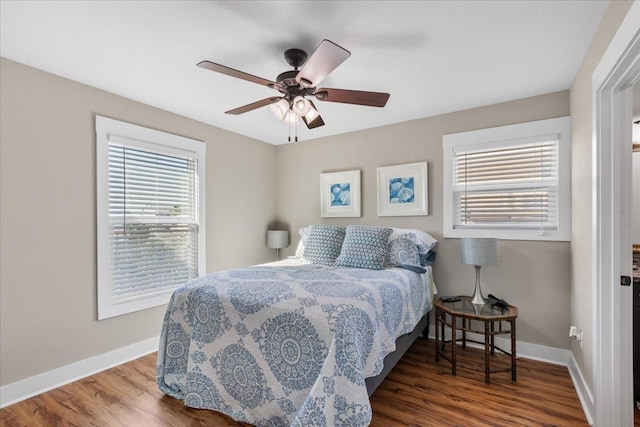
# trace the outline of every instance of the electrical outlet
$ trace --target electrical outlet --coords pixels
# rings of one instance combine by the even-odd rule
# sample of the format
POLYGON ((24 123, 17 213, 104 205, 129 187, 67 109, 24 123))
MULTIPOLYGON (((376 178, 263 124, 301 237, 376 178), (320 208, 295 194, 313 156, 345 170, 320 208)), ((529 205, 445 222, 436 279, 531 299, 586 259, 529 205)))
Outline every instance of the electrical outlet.
POLYGON ((578 328, 575 326, 570 326, 569 337, 572 339, 577 339, 578 337, 578 328))
POLYGON ((570 326, 569 336, 570 338, 578 341, 580 345, 580 349, 584 348, 583 347, 582 340, 582 328, 579 328, 575 326, 570 326))
POLYGON ((581 351, 583 348, 582 331, 582 328, 580 328, 579 333, 578 341, 579 341, 581 351))

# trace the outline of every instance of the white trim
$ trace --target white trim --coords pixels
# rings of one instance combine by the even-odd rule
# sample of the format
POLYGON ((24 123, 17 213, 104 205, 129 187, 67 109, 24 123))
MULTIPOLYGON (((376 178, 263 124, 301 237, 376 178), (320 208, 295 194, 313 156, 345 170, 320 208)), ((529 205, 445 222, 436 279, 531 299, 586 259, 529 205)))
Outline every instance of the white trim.
POLYGON ((157 351, 159 347, 159 337, 154 337, 114 350, 58 368, 40 374, 0 387, 0 408, 2 408, 80 379, 84 378, 105 370, 157 351))
MULTIPOLYGON (((157 351, 159 347, 159 337, 154 337, 99 355, 12 383, 0 388, 0 409, 56 388, 114 367, 157 351)), ((590 414, 587 410, 583 397, 585 391, 592 406, 593 398, 575 361, 569 350, 517 341, 517 357, 535 360, 560 365, 567 366, 588 420, 590 420, 590 414), (581 381, 577 382, 573 370, 577 372, 581 381)), ((496 337, 496 344, 502 348, 509 348, 509 340, 501 337, 496 337)), ((430 325, 429 336, 432 340, 436 333, 434 326, 430 325)), ((477 339, 481 336, 473 337, 472 332, 467 335, 473 339, 477 339)), ((468 345, 475 346, 475 342, 468 345)))
POLYGON ((631 156, 624 156, 623 145, 631 143, 631 125, 630 87, 640 75, 640 2, 634 2, 608 47, 592 76, 593 122, 593 242, 593 272, 592 296, 595 336, 593 340, 595 425, 599 427, 612 426, 625 426, 633 424, 632 378, 632 347, 628 337, 632 336, 632 288, 619 286, 620 275, 631 275, 631 262, 622 263, 623 258, 630 260, 631 246, 627 242, 630 231, 630 217, 625 200, 631 198, 629 183, 622 181, 630 176, 631 156))
MULTIPOLYGON (((566 366, 581 404, 589 425, 593 425, 594 401, 592 393, 581 372, 573 355, 569 349, 563 349, 520 341, 516 341, 516 355, 518 359, 523 358, 549 363, 557 365, 566 366)), ((496 337, 495 342, 497 346, 508 351, 510 350, 510 339, 502 337, 496 337)), ((482 334, 468 332, 467 337, 476 341, 484 342, 484 338, 482 334)), ((434 324, 429 327, 429 338, 434 340, 435 334, 434 324)), ((451 339, 451 328, 445 327, 445 339, 451 339)), ((483 348, 482 344, 470 342, 466 345, 476 348, 483 348)))
MULTIPOLYGON (((531 343, 516 340, 516 354, 517 358, 524 358, 557 365, 568 366, 569 361, 571 354, 570 350, 552 347, 531 343)), ((510 352, 510 339, 502 337, 495 337, 495 344, 502 349, 510 352)), ((475 341, 484 342, 484 335, 467 331, 467 338, 475 341)), ((430 325, 429 334, 429 339, 435 339, 435 332, 434 325, 430 325)), ((468 342, 466 346, 477 348, 484 348, 482 344, 472 342, 468 342)), ((451 329, 445 326, 445 339, 449 340, 451 337, 451 329)))
POLYGON ((172 155, 188 156, 197 159, 198 189, 198 275, 204 276, 206 268, 206 199, 206 145, 200 141, 97 115, 95 119, 96 143, 96 167, 97 269, 98 320, 104 319, 136 311, 167 304, 175 287, 156 294, 146 294, 139 299, 126 302, 114 301, 112 291, 112 277, 111 236, 112 232, 109 213, 109 142, 123 143, 140 148, 172 155))
POLYGON ((501 239, 516 240, 570 241, 571 223, 570 189, 571 185, 571 133, 570 116, 551 119, 528 122, 498 127, 445 135, 443 137, 443 237, 448 238, 477 237, 492 237, 501 239), (547 230, 542 233, 538 230, 463 228, 454 228, 453 211, 453 162, 454 150, 461 146, 478 149, 480 147, 490 148, 501 147, 508 143, 521 144, 535 140, 546 139, 550 135, 558 135, 558 227, 557 231, 547 230))
POLYGON ((570 359, 567 367, 579 399, 588 422, 591 427, 594 423, 594 401, 592 392, 585 380, 584 376, 575 359, 573 353, 570 352, 570 359))

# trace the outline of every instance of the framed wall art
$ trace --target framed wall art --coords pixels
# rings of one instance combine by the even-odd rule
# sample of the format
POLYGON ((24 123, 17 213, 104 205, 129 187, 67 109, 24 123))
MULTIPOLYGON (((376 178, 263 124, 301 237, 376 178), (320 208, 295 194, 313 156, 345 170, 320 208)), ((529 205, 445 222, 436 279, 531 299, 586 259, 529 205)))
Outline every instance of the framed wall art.
POLYGON ((321 174, 321 217, 361 217, 361 209, 360 174, 360 170, 342 172, 326 173, 321 174))
POLYGON ((413 216, 428 215, 428 166, 426 162, 410 164, 384 167, 377 168, 378 212, 378 216, 413 216))

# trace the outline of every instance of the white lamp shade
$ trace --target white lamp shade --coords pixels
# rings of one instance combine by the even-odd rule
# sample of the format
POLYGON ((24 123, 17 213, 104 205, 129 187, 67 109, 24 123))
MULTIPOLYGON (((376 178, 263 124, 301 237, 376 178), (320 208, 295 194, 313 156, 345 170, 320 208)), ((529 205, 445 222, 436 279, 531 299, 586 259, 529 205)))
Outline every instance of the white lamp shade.
POLYGON ((285 230, 268 230, 267 233, 267 246, 272 249, 276 249, 285 248, 289 246, 289 232, 285 230))
POLYGON ((304 116, 308 124, 312 122, 319 116, 319 112, 310 104, 309 105, 310 107, 308 111, 305 116, 304 116))
POLYGON ((270 110, 273 115, 280 120, 284 119, 289 110, 289 104, 287 100, 283 98, 276 102, 270 105, 270 110))
POLYGON ((460 240, 461 246, 461 263, 477 266, 482 266, 497 263, 497 239, 493 238, 463 238, 460 240))
POLYGON ((292 110, 299 116, 305 116, 311 107, 310 102, 303 97, 302 96, 298 96, 294 98, 292 106, 292 110))
POLYGON ((289 110, 286 114, 282 122, 283 123, 287 125, 297 125, 298 115, 296 114, 291 110, 289 110))

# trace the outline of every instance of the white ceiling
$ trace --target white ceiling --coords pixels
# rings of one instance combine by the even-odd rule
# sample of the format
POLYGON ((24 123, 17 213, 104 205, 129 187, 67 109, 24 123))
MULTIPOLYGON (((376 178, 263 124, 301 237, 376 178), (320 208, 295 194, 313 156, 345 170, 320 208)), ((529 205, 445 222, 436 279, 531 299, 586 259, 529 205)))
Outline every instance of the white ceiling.
POLYGON ((0 1, 0 56, 265 142, 280 144, 287 142, 288 129, 271 115, 267 106, 236 117, 223 112, 279 93, 269 88, 195 67, 204 59, 272 80, 280 73, 290 69, 282 54, 287 48, 302 48, 310 55, 321 40, 327 38, 352 52, 351 56, 319 85, 323 87, 390 92, 390 100, 383 109, 316 101, 326 125, 310 131, 302 124, 298 129, 299 139, 305 140, 394 123, 536 95, 569 89, 607 6, 607 1, 288 1, 0 1))

